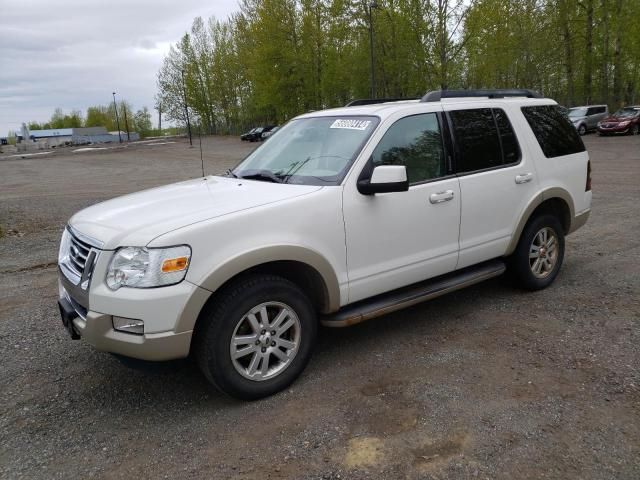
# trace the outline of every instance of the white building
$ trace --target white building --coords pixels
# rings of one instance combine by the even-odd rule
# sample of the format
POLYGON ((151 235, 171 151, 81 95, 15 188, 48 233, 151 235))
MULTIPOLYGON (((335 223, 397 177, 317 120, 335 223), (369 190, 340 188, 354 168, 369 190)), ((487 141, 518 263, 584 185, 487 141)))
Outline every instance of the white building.
MULTIPOLYGON (((39 142, 45 141, 49 147, 64 145, 80 145, 92 143, 108 143, 119 142, 119 137, 117 132, 107 132, 106 127, 87 127, 83 128, 71 128, 38 130, 33 130, 29 132, 29 139, 39 142)), ((129 132, 130 140, 139 140, 139 135, 135 132, 129 132)), ((127 135, 125 131, 121 134, 123 142, 127 140, 127 135)))

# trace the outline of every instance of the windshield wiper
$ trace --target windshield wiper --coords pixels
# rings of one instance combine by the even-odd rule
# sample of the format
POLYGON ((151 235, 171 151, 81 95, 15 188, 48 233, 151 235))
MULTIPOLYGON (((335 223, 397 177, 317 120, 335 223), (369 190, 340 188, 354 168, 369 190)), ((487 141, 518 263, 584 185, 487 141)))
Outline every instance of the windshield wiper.
POLYGON ((260 170, 258 171, 254 171, 253 173, 249 173, 245 175, 239 175, 238 178, 255 180, 264 181, 269 181, 275 183, 283 183, 283 180, 270 171, 268 170, 260 170))

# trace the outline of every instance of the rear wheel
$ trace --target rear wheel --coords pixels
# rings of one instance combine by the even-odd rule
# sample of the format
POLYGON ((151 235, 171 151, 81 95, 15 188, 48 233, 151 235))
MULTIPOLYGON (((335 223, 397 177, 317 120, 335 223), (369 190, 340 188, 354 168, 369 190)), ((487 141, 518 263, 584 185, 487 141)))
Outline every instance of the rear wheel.
POLYGON ((550 214, 542 214, 529 221, 522 234, 515 251, 511 257, 509 266, 512 274, 521 287, 530 290, 537 290, 545 288, 553 282, 559 271, 563 262, 565 242, 563 228, 558 218, 550 214))
POLYGON ((208 305, 199 321, 203 322, 196 332, 195 351, 199 366, 207 378, 220 390, 234 397, 249 400, 261 398, 275 393, 287 387, 298 377, 310 359, 317 332, 317 323, 314 309, 306 295, 293 283, 283 278, 270 275, 250 275, 235 281, 216 295, 215 299, 208 305))

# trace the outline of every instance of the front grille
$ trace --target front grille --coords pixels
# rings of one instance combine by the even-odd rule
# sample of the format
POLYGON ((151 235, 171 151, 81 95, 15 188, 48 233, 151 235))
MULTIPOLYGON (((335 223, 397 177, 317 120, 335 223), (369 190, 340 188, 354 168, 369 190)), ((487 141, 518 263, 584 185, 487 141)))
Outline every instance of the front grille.
POLYGON ((72 234, 71 233, 69 251, 69 266, 80 278, 83 275, 91 249, 92 247, 86 243, 83 242, 72 234))
POLYGON ((78 286, 83 290, 87 289, 99 250, 102 244, 89 238, 82 234, 75 231, 69 226, 64 233, 60 249, 59 262, 60 269, 64 275, 73 285, 78 286))

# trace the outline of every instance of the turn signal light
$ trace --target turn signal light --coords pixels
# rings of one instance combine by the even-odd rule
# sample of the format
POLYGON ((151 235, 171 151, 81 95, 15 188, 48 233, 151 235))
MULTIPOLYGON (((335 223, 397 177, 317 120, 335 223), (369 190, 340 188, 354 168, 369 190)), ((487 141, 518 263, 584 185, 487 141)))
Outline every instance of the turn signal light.
POLYGON ((186 269, 188 265, 188 257, 179 257, 177 258, 164 260, 162 264, 162 269, 161 269, 163 273, 169 273, 174 272, 181 271, 186 269))

